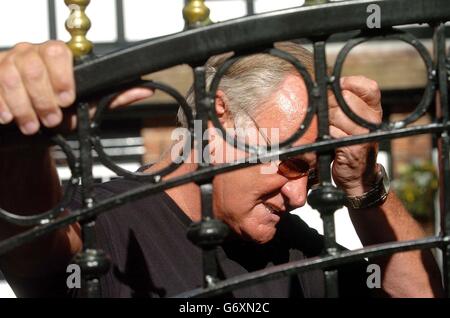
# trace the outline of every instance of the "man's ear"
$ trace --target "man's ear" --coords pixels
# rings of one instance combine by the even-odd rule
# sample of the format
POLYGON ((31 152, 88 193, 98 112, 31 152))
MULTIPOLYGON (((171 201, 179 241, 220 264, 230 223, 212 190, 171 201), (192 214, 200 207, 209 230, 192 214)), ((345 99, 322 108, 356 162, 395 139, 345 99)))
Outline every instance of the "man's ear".
MULTIPOLYGON (((219 163, 224 163, 224 144, 225 142, 224 137, 221 132, 215 129, 211 121, 208 121, 209 142, 208 147, 210 158, 212 164, 219 163)), ((217 117, 223 128, 227 129, 228 128, 234 127, 233 121, 232 121, 228 106, 229 104, 228 100, 225 94, 222 90, 217 90, 215 100, 215 109, 217 117)))
POLYGON ((224 126, 222 127, 227 127, 227 122, 228 122, 230 118, 229 107, 229 103, 225 94, 222 90, 217 90, 215 100, 215 109, 219 122, 224 126))

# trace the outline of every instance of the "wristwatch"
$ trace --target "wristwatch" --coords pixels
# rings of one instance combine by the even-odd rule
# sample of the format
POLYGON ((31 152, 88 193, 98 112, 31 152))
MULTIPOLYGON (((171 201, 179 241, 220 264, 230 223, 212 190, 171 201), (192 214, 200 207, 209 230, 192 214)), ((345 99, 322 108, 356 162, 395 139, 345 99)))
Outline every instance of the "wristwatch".
POLYGON ((385 169, 381 164, 377 164, 378 166, 378 170, 376 180, 372 189, 365 193, 360 196, 346 196, 344 205, 349 208, 356 210, 365 209, 381 205, 383 203, 384 203, 388 195, 390 188, 390 181, 385 169))

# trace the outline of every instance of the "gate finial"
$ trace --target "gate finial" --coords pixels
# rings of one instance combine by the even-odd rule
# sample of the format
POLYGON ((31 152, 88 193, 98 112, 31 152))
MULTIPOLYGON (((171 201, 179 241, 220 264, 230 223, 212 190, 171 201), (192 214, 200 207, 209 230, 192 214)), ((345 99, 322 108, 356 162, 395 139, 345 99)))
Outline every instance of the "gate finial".
POLYGON ((205 5, 204 0, 190 0, 187 4, 183 9, 183 15, 185 22, 185 30, 207 25, 212 24, 212 22, 209 17, 210 12, 209 8, 205 5))
POLYGON ((70 11, 70 15, 66 21, 65 25, 67 30, 71 35, 71 39, 67 44, 72 51, 75 58, 81 58, 91 53, 93 49, 93 43, 86 38, 86 35, 91 26, 91 22, 85 13, 86 8, 89 4, 91 0, 65 0, 65 4, 69 7, 70 11))

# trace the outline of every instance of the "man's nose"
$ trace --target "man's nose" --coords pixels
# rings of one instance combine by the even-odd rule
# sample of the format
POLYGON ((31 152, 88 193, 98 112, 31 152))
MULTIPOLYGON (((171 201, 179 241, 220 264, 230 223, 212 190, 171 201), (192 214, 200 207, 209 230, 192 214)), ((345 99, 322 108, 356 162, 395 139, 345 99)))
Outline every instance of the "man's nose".
POLYGON ((308 177, 306 176, 301 178, 293 180, 290 180, 282 186, 281 191, 282 195, 287 199, 291 207, 296 208, 306 205, 307 195, 307 187, 308 177))

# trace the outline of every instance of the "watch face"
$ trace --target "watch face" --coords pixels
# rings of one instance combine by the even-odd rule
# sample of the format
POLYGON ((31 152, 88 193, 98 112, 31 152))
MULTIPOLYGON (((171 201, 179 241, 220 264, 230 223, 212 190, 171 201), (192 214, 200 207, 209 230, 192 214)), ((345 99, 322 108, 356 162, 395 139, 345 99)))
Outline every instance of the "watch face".
POLYGON ((388 193, 390 189, 390 181, 389 176, 388 176, 386 171, 383 165, 379 164, 380 168, 381 168, 382 176, 383 188, 384 186, 385 193, 388 193))

